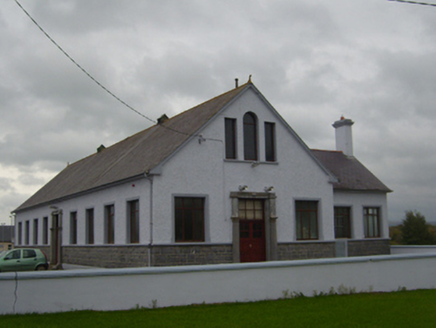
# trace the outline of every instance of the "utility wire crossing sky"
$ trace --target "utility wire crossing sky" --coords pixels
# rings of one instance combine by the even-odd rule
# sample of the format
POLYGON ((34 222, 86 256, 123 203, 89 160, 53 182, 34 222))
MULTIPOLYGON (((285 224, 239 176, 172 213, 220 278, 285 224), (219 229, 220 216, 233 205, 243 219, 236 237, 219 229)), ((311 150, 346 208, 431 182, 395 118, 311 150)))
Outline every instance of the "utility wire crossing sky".
POLYGON ((10 223, 10 213, 69 163, 94 153, 99 144, 110 145, 150 126, 165 113, 171 117, 234 87, 234 78, 244 79, 253 73, 253 82, 310 148, 334 149, 334 130, 330 125, 343 115, 353 120, 354 154, 393 191, 388 197, 390 221, 403 220, 405 210, 420 210, 429 221, 436 220, 436 171, 436 131, 436 92, 433 87, 436 76, 436 11, 428 9, 436 5, 429 2, 365 0, 258 1, 254 3, 248 0, 211 2, 188 0, 183 2, 146 0, 125 2, 100 0, 86 1, 73 0, 67 1, 15 0, 3 2, 0 8, 0 74, 9 78, 0 80, 0 154, 0 222, 10 223), (107 93, 136 114, 132 116, 109 97, 107 93), (56 47, 44 41, 47 37, 56 47), (145 108, 144 114, 134 108, 145 108), (66 57, 76 65, 67 64, 66 57), (146 119, 138 120, 137 113, 146 119))

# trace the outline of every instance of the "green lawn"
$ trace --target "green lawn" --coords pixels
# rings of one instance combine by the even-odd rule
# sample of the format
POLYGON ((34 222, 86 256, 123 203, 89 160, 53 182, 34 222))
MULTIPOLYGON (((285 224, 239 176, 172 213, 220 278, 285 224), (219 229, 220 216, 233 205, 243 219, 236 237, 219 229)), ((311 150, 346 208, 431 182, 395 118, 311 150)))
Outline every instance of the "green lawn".
POLYGON ((0 317, 0 327, 61 327, 65 328, 70 327, 78 328, 93 327, 227 327, 349 327, 436 327, 436 290, 420 290, 418 291, 405 291, 390 293, 376 293, 311 297, 302 297, 272 301, 246 303, 203 305, 154 309, 144 309, 125 311, 104 312, 84 311, 50 314, 6 315, 0 317))

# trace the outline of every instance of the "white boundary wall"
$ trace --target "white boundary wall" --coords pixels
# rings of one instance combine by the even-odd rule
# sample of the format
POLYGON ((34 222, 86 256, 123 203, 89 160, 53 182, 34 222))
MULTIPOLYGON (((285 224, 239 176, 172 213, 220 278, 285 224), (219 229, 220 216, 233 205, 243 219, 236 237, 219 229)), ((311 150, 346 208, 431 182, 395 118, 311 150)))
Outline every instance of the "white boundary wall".
POLYGON ((412 254, 431 253, 436 253, 436 245, 391 245, 391 254, 412 254))
POLYGON ((394 291, 404 287, 408 289, 430 289, 436 286, 436 253, 430 254, 397 255, 273 262, 175 267, 120 269, 93 269, 62 271, 4 273, 0 274, 0 313, 58 312, 76 310, 121 310, 139 307, 163 307, 201 303, 240 302, 282 298, 295 292, 310 296, 317 292, 328 292, 332 287, 337 291, 352 289, 357 292, 366 291, 394 291))

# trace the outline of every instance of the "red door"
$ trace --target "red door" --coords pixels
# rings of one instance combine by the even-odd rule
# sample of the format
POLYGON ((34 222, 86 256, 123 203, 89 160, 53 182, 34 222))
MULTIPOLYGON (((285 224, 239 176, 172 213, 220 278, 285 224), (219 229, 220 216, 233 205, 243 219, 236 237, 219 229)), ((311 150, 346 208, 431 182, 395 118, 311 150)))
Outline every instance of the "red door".
POLYGON ((265 243, 265 225, 263 220, 240 220, 240 262, 257 262, 266 260, 265 243))
POLYGON ((240 235, 240 262, 257 262, 266 260, 265 226, 263 200, 259 200, 239 199, 240 235))

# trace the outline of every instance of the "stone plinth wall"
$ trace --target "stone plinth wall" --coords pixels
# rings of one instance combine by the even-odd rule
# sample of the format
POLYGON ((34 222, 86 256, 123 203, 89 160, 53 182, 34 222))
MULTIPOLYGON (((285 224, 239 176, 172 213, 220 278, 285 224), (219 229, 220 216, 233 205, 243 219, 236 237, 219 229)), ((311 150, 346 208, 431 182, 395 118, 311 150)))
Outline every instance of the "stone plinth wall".
POLYGON ((278 260, 291 260, 306 259, 327 258, 331 258, 335 257, 335 242, 304 242, 302 243, 279 243, 277 249, 278 247, 278 252, 277 256, 278 260))
POLYGON ((224 263, 232 263, 232 245, 178 245, 176 246, 167 245, 163 246, 153 246, 153 266, 162 266, 185 265, 219 264, 224 263))
MULTIPOLYGON (((85 265, 107 268, 119 268, 157 266, 176 266, 233 263, 232 244, 210 244, 206 245, 194 244, 178 244, 176 245, 153 245, 150 249, 149 245, 72 245, 62 247, 63 262, 72 264, 85 265)), ((336 257, 335 241, 324 242, 320 241, 308 242, 278 243, 277 248, 277 257, 278 261, 325 258, 332 258, 336 257)), ((390 255, 389 239, 369 239, 367 240, 347 240, 347 248, 348 256, 390 255)), ((39 248, 49 255, 49 247, 44 246, 39 248)))
POLYGON ((141 267, 152 266, 163 266, 194 265, 228 263, 232 263, 232 250, 231 245, 176 245, 154 246, 150 248, 146 245, 111 246, 113 245, 95 246, 63 246, 63 263, 86 265, 107 268, 141 267), (150 255, 151 263, 149 263, 149 257, 150 255))
POLYGON ((390 254, 390 248, 389 239, 369 239, 365 240, 348 240, 348 256, 359 256, 380 255, 386 255, 390 254))

